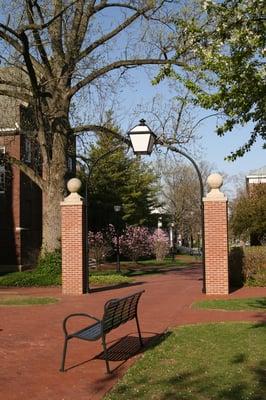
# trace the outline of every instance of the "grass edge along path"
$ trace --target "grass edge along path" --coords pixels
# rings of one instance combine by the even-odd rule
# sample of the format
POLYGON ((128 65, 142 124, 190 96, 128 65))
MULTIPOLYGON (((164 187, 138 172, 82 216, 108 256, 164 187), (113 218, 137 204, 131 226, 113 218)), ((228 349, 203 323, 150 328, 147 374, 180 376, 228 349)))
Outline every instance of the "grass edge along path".
POLYGON ((266 312, 266 297, 254 297, 252 298, 246 298, 224 299, 211 299, 198 301, 192 304, 192 308, 199 309, 218 309, 224 311, 255 311, 266 312))
POLYGON ((20 295, 10 296, 9 294, 8 296, 4 295, 5 296, 0 296, 0 306, 22 306, 41 305, 54 304, 58 302, 59 300, 58 298, 52 297, 40 297, 20 295))
POLYGON ((103 400, 135 400, 139 399, 146 400, 211 400, 261 400, 265 398, 265 361, 266 355, 265 324, 237 323, 230 322, 181 326, 165 334, 164 340, 147 350, 139 360, 129 369, 125 375, 109 393, 105 396, 103 400))

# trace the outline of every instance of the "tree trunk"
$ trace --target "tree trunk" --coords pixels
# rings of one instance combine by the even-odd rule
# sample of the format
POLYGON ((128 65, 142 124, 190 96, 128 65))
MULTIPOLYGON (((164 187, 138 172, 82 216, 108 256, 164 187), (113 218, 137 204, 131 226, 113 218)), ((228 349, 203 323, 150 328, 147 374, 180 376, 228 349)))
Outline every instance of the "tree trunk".
POLYGON ((67 177, 67 160, 69 156, 69 125, 67 116, 61 116, 53 118, 53 123, 50 125, 55 128, 52 132, 52 146, 51 151, 52 157, 48 162, 43 164, 43 176, 45 183, 45 187, 43 190, 43 226, 42 249, 42 254, 45 252, 52 252, 60 248, 61 244, 61 220, 60 203, 63 199, 65 191, 65 185, 67 177))
POLYGON ((64 188, 62 182, 64 185, 64 179, 59 180, 52 177, 48 189, 43 191, 43 221, 42 244, 42 255, 46 252, 52 252, 60 248, 61 242, 61 224, 60 203, 63 199, 63 194, 64 188))

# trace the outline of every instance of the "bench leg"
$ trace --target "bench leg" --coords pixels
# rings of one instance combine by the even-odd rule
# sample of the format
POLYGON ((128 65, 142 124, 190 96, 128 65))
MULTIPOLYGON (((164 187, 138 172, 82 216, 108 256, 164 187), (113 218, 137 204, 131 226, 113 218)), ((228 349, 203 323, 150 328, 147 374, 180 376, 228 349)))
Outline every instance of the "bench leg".
POLYGON ((62 361, 60 371, 63 372, 64 372, 65 360, 66 356, 67 346, 68 339, 66 338, 65 337, 63 352, 62 361))
POLYGON ((143 347, 143 340, 142 340, 140 328, 138 318, 136 314, 136 321, 139 337, 141 347, 143 347))
POLYGON ((102 338, 102 343, 104 352, 104 356, 106 364, 107 372, 109 374, 111 374, 111 371, 109 366, 108 355, 106 344, 105 337, 105 335, 103 335, 102 338))

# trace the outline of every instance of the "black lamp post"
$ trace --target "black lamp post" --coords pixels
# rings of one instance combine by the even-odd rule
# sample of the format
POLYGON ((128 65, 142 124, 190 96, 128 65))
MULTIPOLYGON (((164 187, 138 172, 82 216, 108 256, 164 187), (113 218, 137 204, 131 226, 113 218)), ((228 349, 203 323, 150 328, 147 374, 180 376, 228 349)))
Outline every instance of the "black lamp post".
POLYGON ((115 229, 116 233, 116 272, 120 272, 121 268, 120 267, 120 248, 119 237, 118 220, 118 214, 121 210, 121 206, 119 205, 114 205, 114 210, 116 214, 116 225, 115 229))
POLYGON ((204 189, 202 177, 199 168, 197 164, 191 156, 182 150, 164 141, 156 136, 146 124, 145 120, 141 118, 139 125, 136 126, 128 132, 131 142, 132 147, 135 154, 145 155, 149 155, 152 153, 154 144, 158 144, 167 148, 172 151, 180 154, 187 158, 193 165, 197 173, 199 180, 200 187, 200 191, 201 217, 202 243, 202 252, 203 274, 203 292, 205 292, 205 254, 204 231, 204 218, 203 205, 204 189))

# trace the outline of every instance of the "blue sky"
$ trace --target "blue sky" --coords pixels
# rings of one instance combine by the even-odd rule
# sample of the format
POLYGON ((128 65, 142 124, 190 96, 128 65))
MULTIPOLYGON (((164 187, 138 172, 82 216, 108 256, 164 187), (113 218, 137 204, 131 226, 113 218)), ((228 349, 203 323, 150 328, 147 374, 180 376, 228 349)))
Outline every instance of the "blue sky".
MULTIPOLYGON (((206 160, 213 164, 215 171, 223 172, 230 176, 241 174, 245 175, 252 170, 260 168, 266 164, 266 150, 262 149, 262 141, 260 138, 250 151, 244 157, 240 158, 233 162, 223 160, 232 151, 243 145, 248 138, 251 127, 249 126, 239 128, 232 132, 228 133, 223 137, 218 137, 215 132, 216 122, 216 118, 207 118, 199 127, 198 134, 201 138, 198 142, 202 150, 201 154, 199 158, 206 160)), ((131 88, 125 88, 122 97, 121 112, 123 108, 127 110, 128 119, 133 125, 138 123, 138 118, 133 123, 130 113, 138 103, 146 103, 150 101, 155 94, 161 95, 166 101, 175 94, 169 90, 169 88, 165 81, 156 86, 151 86, 150 79, 144 70, 135 71, 134 72, 135 81, 131 88)), ((212 113, 208 112, 198 110, 199 119, 204 116, 212 113)), ((139 117, 144 117, 149 126, 148 116, 143 115, 139 115, 139 117)))
POLYGON ((244 173, 245 175, 250 171, 266 165, 266 150, 262 149, 262 141, 260 138, 257 142, 247 154, 233 162, 225 161, 224 157, 229 154, 232 150, 236 149, 244 143, 248 139, 250 130, 249 127, 240 128, 235 131, 228 133, 223 137, 218 137, 215 133, 215 123, 210 120, 201 127, 200 132, 202 136, 202 140, 201 141, 205 149, 206 159, 211 162, 216 164, 218 170, 226 172, 229 175, 234 175, 240 173, 244 173))

